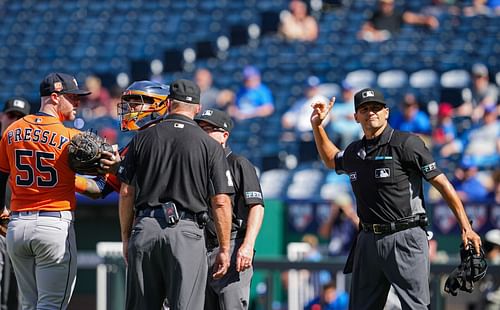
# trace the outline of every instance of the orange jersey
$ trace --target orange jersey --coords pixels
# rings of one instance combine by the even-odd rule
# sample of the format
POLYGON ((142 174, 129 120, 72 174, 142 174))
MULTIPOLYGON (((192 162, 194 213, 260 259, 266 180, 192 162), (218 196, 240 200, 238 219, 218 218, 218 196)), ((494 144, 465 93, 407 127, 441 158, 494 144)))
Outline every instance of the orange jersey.
POLYGON ((10 208, 14 211, 55 210, 74 210, 76 206, 75 187, 75 174, 69 166, 67 146, 72 137, 81 132, 75 129, 65 127, 58 118, 44 114, 25 116, 8 127, 4 133, 0 142, 0 171, 9 173, 9 183, 12 193, 10 208))

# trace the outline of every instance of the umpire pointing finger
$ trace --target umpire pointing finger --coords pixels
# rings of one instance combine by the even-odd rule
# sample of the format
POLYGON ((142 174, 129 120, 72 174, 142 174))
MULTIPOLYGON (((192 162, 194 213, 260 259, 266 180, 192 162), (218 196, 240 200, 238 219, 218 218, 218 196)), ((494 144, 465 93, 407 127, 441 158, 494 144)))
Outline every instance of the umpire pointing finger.
POLYGON ((229 196, 235 192, 222 146, 206 135, 193 119, 200 110, 200 89, 192 81, 181 79, 170 84, 169 113, 162 122, 139 132, 130 143, 129 150, 119 169, 119 174, 122 184, 120 192, 119 211, 124 254, 128 262, 126 309, 161 309, 165 297, 171 309, 203 309, 204 293, 208 270, 204 235, 203 230, 208 217, 207 212, 210 205, 220 246, 217 257, 213 277, 220 278, 225 274, 229 266, 229 244, 231 225, 231 205, 229 196))

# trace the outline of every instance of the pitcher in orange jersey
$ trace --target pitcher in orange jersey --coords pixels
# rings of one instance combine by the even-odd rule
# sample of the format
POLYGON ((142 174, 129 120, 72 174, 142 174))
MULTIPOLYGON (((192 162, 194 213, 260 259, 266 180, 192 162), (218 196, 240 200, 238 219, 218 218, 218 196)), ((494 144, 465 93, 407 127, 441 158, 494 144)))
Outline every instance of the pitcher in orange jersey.
MULTIPOLYGON (((70 75, 62 73, 51 73, 44 78, 40 84, 41 106, 40 111, 34 115, 28 115, 10 125, 5 131, 0 142, 0 205, 4 204, 7 179, 12 190, 10 207, 11 217, 7 232, 7 248, 22 295, 22 309, 66 309, 72 294, 76 278, 76 243, 73 223, 76 204, 75 193, 75 173, 69 168, 67 146, 72 137, 80 132, 76 129, 66 128, 62 122, 74 120, 81 96, 89 96, 90 92, 79 89, 76 79, 70 75)), ((105 156, 108 161, 113 160, 114 155, 106 152, 105 156)))

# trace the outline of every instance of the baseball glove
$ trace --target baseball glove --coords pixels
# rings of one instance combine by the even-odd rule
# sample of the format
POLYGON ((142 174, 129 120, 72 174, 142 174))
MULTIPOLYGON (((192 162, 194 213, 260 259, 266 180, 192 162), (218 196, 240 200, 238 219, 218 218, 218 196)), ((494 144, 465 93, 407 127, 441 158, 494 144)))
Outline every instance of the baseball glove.
POLYGON ((92 131, 86 131, 76 135, 72 138, 68 147, 69 164, 72 170, 79 174, 90 175, 95 175, 99 174, 100 161, 103 150, 114 154, 113 147, 102 138, 92 131))
POLYGON ((471 242, 465 250, 463 243, 460 247, 461 264, 452 271, 445 283, 444 291, 456 297, 458 289, 471 293, 473 291, 474 283, 482 279, 486 275, 487 267, 487 263, 485 259, 485 255, 483 250, 481 247, 481 253, 477 255, 471 242))
POLYGON ((0 235, 4 236, 5 238, 7 231, 7 229, 10 219, 8 215, 6 216, 2 215, 0 218, 0 235))

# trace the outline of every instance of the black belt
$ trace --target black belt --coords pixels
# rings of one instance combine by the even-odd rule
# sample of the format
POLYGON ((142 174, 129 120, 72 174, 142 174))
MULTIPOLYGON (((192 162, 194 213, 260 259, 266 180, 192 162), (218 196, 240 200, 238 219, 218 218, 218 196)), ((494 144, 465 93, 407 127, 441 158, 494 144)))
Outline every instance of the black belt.
MULTIPOLYGON (((162 208, 161 207, 155 208, 148 207, 148 208, 141 209, 136 211, 136 216, 138 217, 142 217, 165 218, 165 214, 162 208)), ((195 222, 197 222, 197 220, 196 213, 185 209, 183 210, 178 210, 179 218, 180 219, 187 220, 195 222)))
POLYGON ((26 216, 38 214, 38 216, 53 217, 60 218, 62 217, 61 212, 62 211, 13 211, 10 213, 14 216, 26 216))
POLYGON ((365 232, 372 232, 375 234, 389 234, 397 232, 418 226, 423 227, 427 226, 427 219, 425 215, 417 216, 411 219, 403 220, 396 222, 380 224, 375 224, 363 223, 361 224, 362 228, 365 232))

